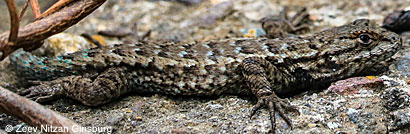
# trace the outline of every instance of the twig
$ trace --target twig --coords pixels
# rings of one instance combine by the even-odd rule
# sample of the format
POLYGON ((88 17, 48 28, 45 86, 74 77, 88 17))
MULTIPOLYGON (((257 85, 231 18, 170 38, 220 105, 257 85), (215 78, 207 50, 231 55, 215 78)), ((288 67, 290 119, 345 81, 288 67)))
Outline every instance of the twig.
POLYGON ((75 0, 59 0, 58 2, 54 4, 43 13, 37 18, 35 19, 40 19, 45 17, 51 14, 56 12, 62 8, 63 7, 74 1, 77 1, 75 0))
POLYGON ((98 31, 98 32, 97 34, 108 37, 122 38, 128 36, 135 34, 131 32, 121 31, 98 31))
POLYGON ((38 0, 30 0, 30 4, 32 9, 33 14, 34 14, 35 19, 39 18, 39 17, 41 14, 40 5, 39 7, 38 0))
POLYGON ((84 33, 80 35, 85 38, 92 43, 98 47, 102 47, 103 46, 100 42, 93 38, 88 34, 87 33, 84 33))
POLYGON ((144 33, 141 37, 141 38, 139 39, 144 40, 150 36, 151 34, 152 29, 150 29, 144 33))
POLYGON ((91 13, 107 0, 77 0, 64 7, 58 11, 48 16, 27 25, 19 29, 18 39, 19 43, 18 44, 8 45, 6 43, 8 32, 0 34, 0 60, 2 60, 11 53, 20 48, 24 48, 24 50, 33 50, 41 46, 41 41, 53 35, 61 32, 73 25, 77 23, 86 16, 91 13))
POLYGON ((68 133, 75 133, 76 130, 72 129, 81 126, 71 120, 66 118, 58 113, 46 108, 39 104, 30 100, 20 96, 0 86, 0 111, 17 118, 22 121, 32 126, 40 127, 46 125, 55 127, 68 128, 68 133))
POLYGON ((19 27, 19 20, 16 5, 14 1, 15 0, 6 0, 7 6, 9 11, 10 19, 10 25, 11 29, 9 35, 7 44, 10 45, 12 45, 17 44, 17 40, 19 27))
POLYGON ((26 1, 20 13, 19 20, 20 22, 22 19, 23 15, 24 15, 26 10, 28 6, 29 0, 26 0, 26 1))

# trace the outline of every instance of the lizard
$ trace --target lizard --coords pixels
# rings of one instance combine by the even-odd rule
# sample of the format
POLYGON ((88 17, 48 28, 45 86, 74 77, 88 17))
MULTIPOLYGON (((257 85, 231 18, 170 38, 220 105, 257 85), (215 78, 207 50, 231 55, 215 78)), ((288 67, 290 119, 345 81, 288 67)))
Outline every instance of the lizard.
POLYGON ((42 80, 34 86, 18 91, 22 95, 39 102, 50 101, 62 97, 68 97, 90 106, 102 105, 130 92, 141 93, 159 93, 173 95, 209 96, 223 94, 254 95, 258 100, 250 112, 250 118, 262 107, 267 107, 270 117, 271 130, 275 133, 276 125, 275 112, 292 128, 292 122, 284 113, 291 112, 299 113, 297 107, 292 105, 285 99, 278 97, 281 95, 304 91, 317 84, 328 83, 355 75, 359 75, 376 64, 388 59, 402 47, 402 39, 396 34, 378 26, 374 22, 367 19, 359 19, 350 23, 337 27, 332 28, 304 37, 297 36, 293 37, 270 39, 264 38, 239 38, 187 43, 178 43, 167 41, 139 42, 132 44, 120 44, 76 52, 55 58, 39 57, 33 56, 28 53, 18 53, 11 57, 19 74, 27 78, 42 80))

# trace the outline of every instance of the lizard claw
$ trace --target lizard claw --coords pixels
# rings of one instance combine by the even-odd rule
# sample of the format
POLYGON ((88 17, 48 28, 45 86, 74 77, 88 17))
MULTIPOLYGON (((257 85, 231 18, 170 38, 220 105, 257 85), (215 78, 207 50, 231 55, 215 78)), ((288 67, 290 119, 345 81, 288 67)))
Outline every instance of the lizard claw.
POLYGON ((256 112, 257 111, 261 108, 262 108, 263 104, 262 106, 263 103, 261 99, 259 100, 258 100, 257 104, 253 107, 251 113, 250 118, 251 120, 254 114, 255 116, 256 112))
POLYGON ((20 96, 25 96, 30 93, 30 91, 27 87, 26 89, 21 89, 17 90, 17 94, 22 95, 20 96))
POLYGON ((62 92, 60 92, 61 88, 58 88, 58 85, 54 85, 45 83, 43 83, 37 86, 33 86, 29 88, 19 90, 17 93, 20 95, 24 96, 29 99, 38 102, 44 102, 52 100, 56 98, 61 95, 62 92))
POLYGON ((291 127, 292 130, 292 123, 290 119, 286 116, 285 117, 285 113, 289 112, 293 112, 297 114, 298 115, 300 114, 296 107, 291 105, 289 102, 283 99, 281 99, 274 94, 269 95, 263 96, 258 98, 258 102, 257 103, 252 109, 251 114, 251 118, 261 107, 266 106, 268 107, 270 118, 271 124, 271 128, 272 132, 274 132, 276 128, 276 121, 275 112, 279 112, 278 113, 283 120, 287 123, 287 125, 291 127))

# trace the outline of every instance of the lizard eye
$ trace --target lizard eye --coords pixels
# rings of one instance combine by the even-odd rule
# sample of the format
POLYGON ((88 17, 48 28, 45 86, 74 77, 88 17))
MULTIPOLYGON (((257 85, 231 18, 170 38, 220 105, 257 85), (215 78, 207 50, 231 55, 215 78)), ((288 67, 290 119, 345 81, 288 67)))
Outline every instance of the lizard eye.
POLYGON ((359 37, 361 41, 365 43, 369 41, 370 39, 370 37, 366 35, 362 35, 359 37))
POLYGON ((360 35, 359 36, 358 41, 363 44, 368 44, 372 43, 373 38, 372 37, 370 34, 364 33, 360 35))

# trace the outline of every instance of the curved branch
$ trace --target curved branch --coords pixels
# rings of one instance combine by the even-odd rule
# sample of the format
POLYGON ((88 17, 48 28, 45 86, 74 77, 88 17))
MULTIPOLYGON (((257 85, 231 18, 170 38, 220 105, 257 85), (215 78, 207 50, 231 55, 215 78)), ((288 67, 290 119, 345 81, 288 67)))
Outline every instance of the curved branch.
POLYGON ((9 35, 7 44, 10 45, 12 45, 17 44, 17 40, 19 27, 19 17, 17 11, 16 5, 14 1, 15 0, 6 0, 7 6, 9 11, 10 19, 10 27, 11 29, 9 35))
POLYGON ((24 14, 28 6, 29 0, 26 0, 26 1, 20 13, 19 20, 20 21, 21 21, 24 14))
POLYGON ((37 20, 45 17, 53 13, 58 11, 58 10, 72 2, 72 0, 60 0, 54 4, 43 13, 38 17, 35 19, 37 20))
POLYGON ((33 13, 35 18, 37 19, 41 14, 40 6, 39 5, 38 0, 29 0, 32 10, 33 13))
MULTIPOLYGON (((0 87, 0 111, 17 118, 30 125, 31 126, 35 126, 40 127, 45 125, 59 127, 64 127, 68 128, 67 133, 79 133, 74 130, 73 131, 73 127, 81 127, 80 125, 69 119, 37 103, 26 98, 20 96, 4 88, 0 87)), ((0 132, 1 134, 1 129, 0 132)), ((88 132, 83 132, 86 133, 88 132)))
POLYGON ((0 34, 0 53, 3 53, 0 58, 0 60, 4 59, 7 56, 19 48, 23 48, 26 50, 33 50, 41 46, 41 41, 53 35, 61 32, 68 28, 77 23, 89 14, 91 13, 107 0, 78 0, 69 4, 58 11, 43 18, 29 24, 19 29, 19 33, 18 38, 19 44, 7 45, 6 42, 8 33, 4 33, 0 34))

